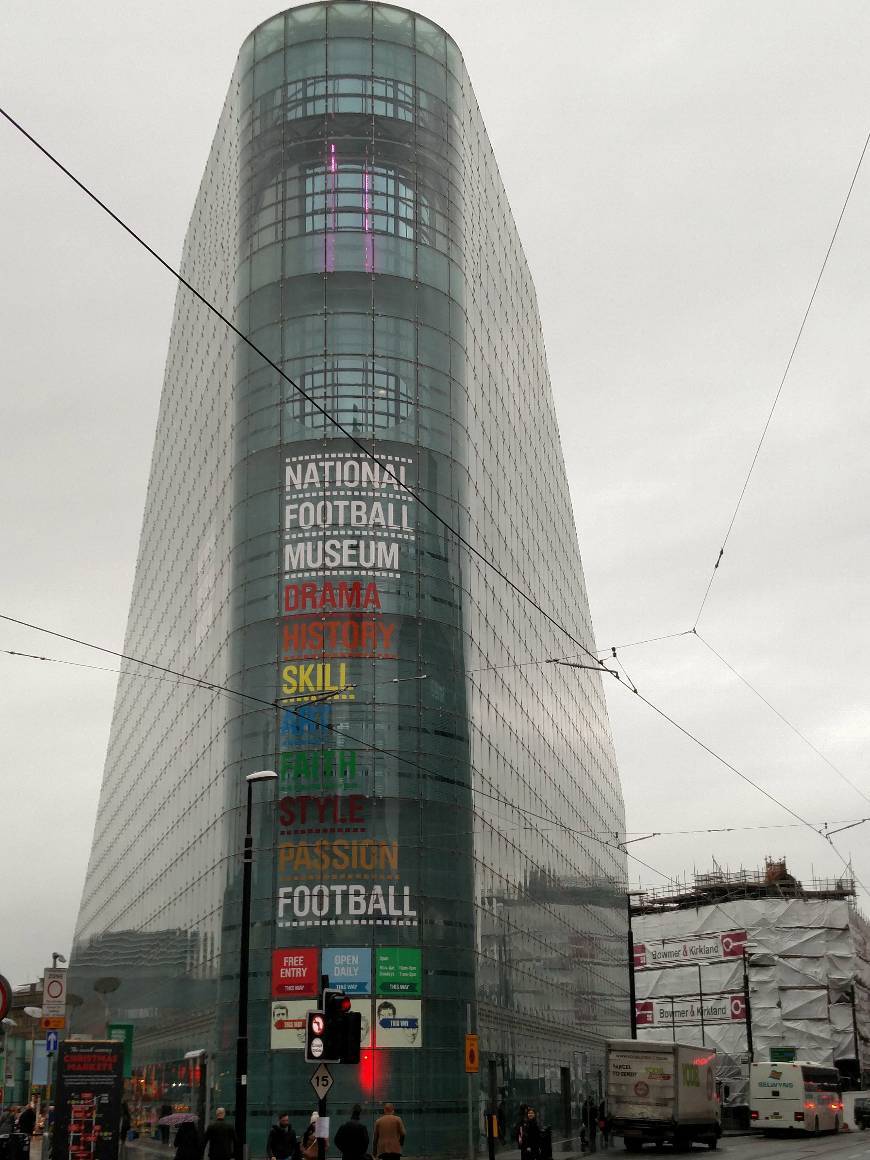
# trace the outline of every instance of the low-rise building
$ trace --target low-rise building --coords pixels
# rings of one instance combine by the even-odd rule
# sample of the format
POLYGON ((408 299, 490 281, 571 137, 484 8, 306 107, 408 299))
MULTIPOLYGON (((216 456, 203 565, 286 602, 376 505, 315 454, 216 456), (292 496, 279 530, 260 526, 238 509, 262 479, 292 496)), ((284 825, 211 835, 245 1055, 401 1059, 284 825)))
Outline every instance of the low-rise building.
POLYGON ((717 1050, 724 1104, 747 1103, 748 1063, 753 1060, 798 1059, 837 1066, 847 1087, 870 1086, 870 1073, 862 1085, 870 1028, 870 925, 856 907, 853 879, 814 880, 806 886, 788 873, 785 861, 767 860, 762 871, 696 873, 691 885, 635 895, 631 906, 638 1038, 696 1043, 717 1050))

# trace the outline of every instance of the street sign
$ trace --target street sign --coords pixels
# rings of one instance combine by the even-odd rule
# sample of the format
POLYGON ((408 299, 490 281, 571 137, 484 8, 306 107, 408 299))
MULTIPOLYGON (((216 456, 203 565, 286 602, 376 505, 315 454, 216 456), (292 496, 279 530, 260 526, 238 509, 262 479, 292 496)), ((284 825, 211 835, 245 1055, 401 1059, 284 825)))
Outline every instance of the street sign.
POLYGON ((334 1082, 334 1078, 326 1065, 321 1063, 315 1070, 310 1078, 310 1082, 319 1099, 325 1099, 334 1082))
POLYGON ((5 977, 0 974, 0 1019, 4 1018, 8 1013, 12 1000, 12 989, 9 983, 5 977))
POLYGON ((123 1067, 124 1078, 130 1078, 132 1074, 132 1065, 134 1030, 134 1024, 118 1023, 109 1023, 107 1027, 107 1037, 124 1043, 123 1067))
POLYGON ((465 1039, 465 1069, 467 1073, 478 1073, 479 1069, 479 1038, 477 1034, 466 1034, 465 1039))
POLYGON ((40 1021, 40 1029, 47 1032, 53 1030, 63 1030, 66 1020, 62 1017, 43 1017, 40 1021))
POLYGON ((45 968, 43 976, 43 999, 41 1004, 44 1017, 64 1017, 66 1005, 67 986, 66 984, 67 970, 63 968, 45 968))
POLYGON ((46 1033, 45 1048, 46 1054, 49 1055, 56 1053, 58 1049, 59 1038, 57 1031, 50 1031, 46 1033))

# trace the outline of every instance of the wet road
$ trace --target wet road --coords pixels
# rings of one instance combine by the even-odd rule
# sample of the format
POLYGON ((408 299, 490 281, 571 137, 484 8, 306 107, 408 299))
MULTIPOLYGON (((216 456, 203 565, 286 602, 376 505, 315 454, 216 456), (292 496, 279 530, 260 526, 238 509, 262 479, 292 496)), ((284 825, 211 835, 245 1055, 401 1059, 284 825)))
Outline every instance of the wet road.
MULTIPOLYGON (((730 1160, 815 1160, 830 1156, 834 1160, 870 1160, 870 1132, 855 1131, 817 1138, 800 1136, 788 1137, 738 1136, 721 1138, 717 1152, 711 1152, 704 1146, 696 1145, 691 1152, 681 1154, 696 1156, 721 1156, 730 1160)), ((606 1152, 599 1150, 596 1154, 597 1160, 614 1160, 629 1156, 621 1147, 620 1140, 606 1152)), ((659 1150, 648 1146, 639 1155, 643 1157, 664 1159, 678 1154, 667 1148, 659 1150)))

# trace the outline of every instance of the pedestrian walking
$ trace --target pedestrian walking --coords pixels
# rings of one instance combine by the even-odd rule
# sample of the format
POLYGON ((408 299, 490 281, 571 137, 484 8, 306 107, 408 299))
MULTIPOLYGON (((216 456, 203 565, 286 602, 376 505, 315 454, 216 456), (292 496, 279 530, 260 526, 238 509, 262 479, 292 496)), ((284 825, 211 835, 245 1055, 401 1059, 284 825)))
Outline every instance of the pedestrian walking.
POLYGON ((317 1160, 319 1152, 318 1143, 318 1139, 316 1133, 316 1125, 319 1118, 318 1112, 314 1111, 311 1115, 309 1123, 306 1128, 303 1135, 301 1145, 301 1152, 302 1160, 317 1160))
POLYGON ((598 1109, 598 1126, 602 1141, 602 1146, 603 1150, 609 1150, 610 1126, 606 1106, 606 1102, 602 1099, 598 1109))
POLYGON ((527 1105, 522 1103, 519 1108, 518 1118, 512 1133, 512 1138, 519 1148, 522 1130, 526 1120, 527 1105))
POLYGON ((396 1115, 394 1105, 388 1102, 384 1104, 383 1114, 375 1122, 372 1154, 380 1160, 399 1160, 405 1140, 405 1127, 400 1117, 396 1115))
POLYGON ((343 1160, 363 1160, 368 1153, 369 1139, 368 1129, 361 1122, 361 1108, 359 1104, 355 1104, 352 1109, 350 1118, 341 1125, 336 1134, 334 1140, 335 1146, 341 1154, 343 1160))
POLYGON ((590 1095, 584 1106, 584 1116, 589 1153, 593 1153, 597 1152, 598 1112, 596 1103, 590 1095))
POLYGON ((301 1149, 294 1130, 291 1126, 288 1112, 282 1112, 279 1116, 277 1122, 272 1127, 268 1136, 266 1149, 269 1160, 300 1160, 301 1149))
POLYGON ((200 1149, 200 1156, 208 1155, 209 1160, 233 1160, 236 1152, 236 1135, 233 1125, 226 1120, 226 1108, 218 1107, 215 1112, 215 1119, 208 1127, 203 1136, 200 1149))
MULTIPOLYGON (((158 1123, 159 1133, 161 1141, 164 1145, 168 1146, 170 1142, 170 1126, 167 1124, 162 1124, 158 1123)), ((172 1114, 173 1110, 172 1105, 165 1103, 161 1105, 159 1118, 162 1119, 172 1114)))
POLYGON ((199 1160, 201 1149, 198 1130, 194 1122, 186 1121, 178 1125, 173 1143, 175 1148, 175 1160, 199 1160))
POLYGON ((520 1150, 522 1160, 544 1160, 544 1136, 534 1107, 528 1106, 525 1112, 525 1118, 519 1127, 517 1140, 520 1150))
POLYGON ((20 1113, 17 1120, 17 1130, 22 1133, 26 1134, 28 1137, 32 1137, 36 1123, 36 1111, 32 1104, 28 1104, 20 1113))

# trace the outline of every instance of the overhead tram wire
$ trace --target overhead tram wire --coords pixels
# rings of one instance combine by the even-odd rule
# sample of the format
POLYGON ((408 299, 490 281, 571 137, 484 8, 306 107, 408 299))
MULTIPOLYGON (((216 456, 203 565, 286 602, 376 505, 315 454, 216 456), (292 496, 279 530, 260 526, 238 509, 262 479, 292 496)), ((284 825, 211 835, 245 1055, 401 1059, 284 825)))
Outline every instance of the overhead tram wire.
POLYGON ((207 690, 254 702, 266 708, 290 713, 336 736, 352 742, 367 751, 391 758, 420 772, 433 781, 465 790, 529 817, 542 821, 576 836, 588 839, 627 856, 668 881, 676 881, 668 875, 626 851, 618 844, 606 841, 593 832, 575 829, 566 825, 560 819, 517 806, 504 798, 432 770, 409 758, 353 735, 330 724, 325 724, 303 713, 296 707, 231 688, 220 683, 198 678, 190 674, 57 631, 0 613, 0 619, 24 627, 149 668, 178 679, 189 681, 207 690))
POLYGON ((691 628, 685 630, 644 639, 623 644, 616 646, 608 646, 607 648, 597 650, 601 653, 610 653, 614 655, 616 651, 637 647, 648 644, 675 639, 691 634, 694 630, 691 628))
MULTIPOLYGON (((293 707, 280 702, 229 688, 219 683, 203 680, 200 685, 207 689, 246 699, 275 710, 286 711, 329 731, 332 735, 345 738, 372 752, 390 757, 418 770, 435 781, 465 789, 505 806, 519 809, 527 816, 567 829, 560 820, 519 807, 515 807, 503 798, 437 773, 402 755, 375 745, 330 725, 324 725, 293 707)), ((659 716, 737 776, 818 836, 824 838, 824 834, 794 810, 772 794, 707 745, 634 688, 630 691, 659 716)), ((29 622, 0 612, 0 619, 24 627, 135 663, 178 678, 197 682, 198 678, 171 668, 29 622)), ((655 869, 620 846, 604 841, 590 831, 578 831, 585 837, 622 853, 650 869, 655 869)), ((828 843, 846 865, 846 861, 828 838, 828 843)), ((656 870, 669 880, 674 880, 656 870)))
MULTIPOLYGON (((182 285, 208 310, 253 351, 333 426, 337 430, 343 434, 360 452, 375 463, 413 498, 461 544, 501 579, 511 589, 544 617, 546 621, 563 634, 594 662, 603 669, 603 664, 592 651, 549 613, 528 593, 509 577, 491 560, 465 538, 459 530, 454 527, 412 489, 402 482, 390 466, 378 457, 296 382, 273 360, 245 334, 204 295, 103 201, 82 181, 77 177, 45 146, 0 105, 0 114, 7 121, 91 200, 182 285)), ((809 823, 728 762, 646 698, 635 689, 633 693, 665 720, 669 722, 689 739, 693 741, 765 796, 802 821, 814 832, 819 833, 809 823)), ((861 162, 860 159, 849 192, 854 185, 861 162)), ((11 617, 2 617, 12 622, 26 624, 11 617)), ((870 139, 870 133, 861 156, 862 160, 870 139)), ((171 675, 180 675, 171 670, 163 669, 171 675)), ((839 219, 841 221, 846 208, 845 203, 839 219)), ((151 662, 140 661, 137 663, 150 664, 151 662)), ((153 665, 159 670, 163 666, 153 665)), ((75 642, 84 644, 87 648, 87 642, 75 642)), ((208 687, 210 683, 204 682, 204 686, 208 687)), ((102 649, 111 654, 112 650, 102 649)), ((119 652, 112 655, 123 656, 119 652)), ((833 245, 832 241, 828 253, 833 245)), ((38 626, 28 625, 33 628, 38 626)))
POLYGON ((801 740, 839 776, 846 784, 867 802, 870 803, 870 797, 841 770, 821 751, 815 746, 803 732, 799 729, 778 709, 744 676, 695 629, 696 638, 759 699, 801 740))
MULTIPOLYGON (((182 677, 160 676, 148 673, 138 673, 106 666, 98 666, 63 658, 27 653, 18 650, 0 649, 0 654, 20 658, 71 666, 92 671, 122 676, 134 679, 154 680, 175 684, 183 683, 193 689, 197 688, 224 695, 245 699, 249 695, 223 688, 217 688, 203 679, 187 675, 182 677)), ((752 826, 724 826, 672 831, 657 831, 653 834, 644 833, 644 837, 679 836, 737 832, 776 829, 803 828, 804 822, 774 824, 772 823, 752 826)), ((552 657, 544 660, 521 662, 515 665, 495 666, 467 671, 473 673, 503 668, 517 668, 529 665, 542 665, 552 661, 552 657)), ((846 829, 868 822, 870 818, 836 819, 830 822, 825 822, 824 826, 841 825, 846 829)), ((572 833, 589 837, 596 837, 603 833, 611 834, 618 842, 618 834, 610 831, 604 831, 595 834, 571 830, 572 833)), ((724 658, 720 658, 744 683, 749 684, 724 658)), ((617 660, 630 684, 634 684, 622 661, 617 660)), ((835 771, 840 772, 820 751, 815 750, 835 771)), ((263 705, 263 711, 275 708, 274 702, 269 701, 263 705)), ((395 683, 397 679, 392 678, 380 683, 385 685, 395 683)), ((635 841, 640 832, 628 831, 636 836, 626 840, 635 841)), ((400 681, 421 679, 416 677, 398 679, 400 681)), ((753 688, 754 692, 764 701, 764 697, 753 688)), ((774 707, 770 706, 778 716, 782 716, 774 707)), ((818 831, 828 838, 827 831, 818 831)), ((782 717, 783 721, 792 727, 786 718, 782 717)), ((291 707, 282 703, 281 708, 291 707)), ((804 741, 803 735, 795 729, 804 741)), ((564 828, 560 822, 557 828, 564 828)), ((852 786, 860 793, 858 787, 852 786)), ((304 704, 311 704, 310 700, 304 704)), ((812 743, 807 742, 813 748, 812 743)))
POLYGON ((765 439, 797 350, 848 205, 862 164, 870 142, 870 132, 868 132, 828 246, 781 379, 765 422, 753 456, 747 472, 715 563, 711 572, 693 627, 697 627, 703 612, 733 528, 745 496, 765 439))
POLYGON ((402 481, 390 465, 379 457, 294 380, 215 305, 74 174, 45 146, 1 106, 0 114, 38 150, 166 270, 251 350, 255 353, 365 456, 376 464, 461 544, 560 632, 564 634, 593 661, 599 660, 592 651, 549 613, 527 592, 508 576, 489 558, 415 491, 402 481))

